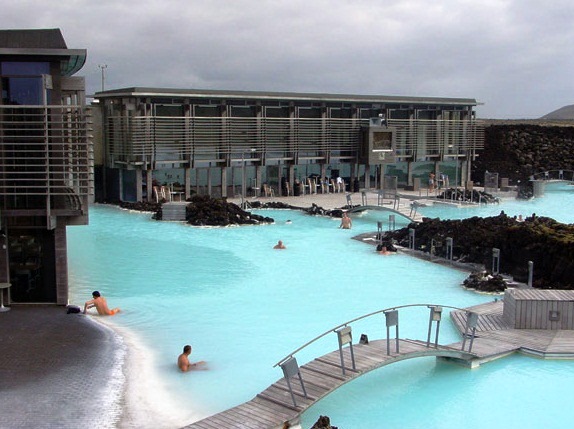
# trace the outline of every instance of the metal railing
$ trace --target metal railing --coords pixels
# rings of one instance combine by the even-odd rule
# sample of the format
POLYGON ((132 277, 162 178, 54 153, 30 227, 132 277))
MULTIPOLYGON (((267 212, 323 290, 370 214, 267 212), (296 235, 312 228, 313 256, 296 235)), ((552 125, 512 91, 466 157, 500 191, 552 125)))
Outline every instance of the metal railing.
MULTIPOLYGON (((353 323, 376 315, 397 311, 400 309, 414 307, 425 307, 431 310, 430 322, 435 321, 441 321, 436 319, 436 312, 433 312, 433 309, 446 308, 454 310, 465 311, 467 310, 458 307, 430 304, 410 304, 408 305, 396 306, 376 311, 350 320, 334 327, 328 330, 307 342, 287 355, 273 366, 274 367, 280 366, 285 362, 294 357, 297 353, 306 348, 320 339, 332 333, 336 333, 341 329, 347 327, 353 323)), ((430 347, 430 331, 431 327, 429 322, 427 342, 427 347, 430 347)), ((438 344, 438 327, 437 329, 435 343, 435 345, 438 344)), ((397 321, 397 340, 398 338, 398 319, 397 321)), ((466 328, 471 330, 475 326, 470 326, 466 328)), ((387 341, 389 341, 388 331, 387 333, 387 341)), ((467 312, 471 315, 476 313, 467 312)))
POLYGON ((93 171, 93 148, 89 131, 87 114, 82 106, 11 106, 0 106, 0 196, 18 197, 85 196, 92 195, 94 186, 93 171))
POLYGON ((531 178, 533 180, 559 180, 563 181, 574 182, 574 170, 556 169, 554 170, 550 170, 533 174, 531 178))

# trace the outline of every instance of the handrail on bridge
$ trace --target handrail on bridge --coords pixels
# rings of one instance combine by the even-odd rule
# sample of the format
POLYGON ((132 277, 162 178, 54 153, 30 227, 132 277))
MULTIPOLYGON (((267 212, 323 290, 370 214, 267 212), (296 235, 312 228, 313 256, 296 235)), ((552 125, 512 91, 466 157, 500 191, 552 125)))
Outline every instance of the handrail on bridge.
POLYGON ((535 173, 531 175, 531 180, 562 180, 567 181, 574 182, 574 170, 558 169, 548 170, 541 172, 535 173), (565 173, 569 173, 570 179, 567 178, 565 173))
MULTIPOLYGON (((294 357, 295 354, 320 339, 333 332, 337 333, 338 329, 344 328, 357 321, 363 319, 382 313, 386 313, 398 310, 398 309, 412 307, 426 307, 431 309, 435 308, 446 308, 455 310, 466 311, 465 309, 457 307, 432 304, 407 304, 388 308, 369 313, 350 320, 334 327, 314 338, 287 355, 272 367, 276 367, 281 365, 290 359, 294 357)), ((431 324, 433 320, 436 321, 431 314, 431 319, 429 323, 429 329, 427 343, 430 343, 430 336, 431 324)), ((438 339, 438 325, 437 327, 437 341, 438 339)), ((475 326, 470 326, 471 330, 475 326)), ((389 326, 387 321, 387 330, 389 326)), ((398 340, 398 334, 397 336, 397 342, 398 340)))

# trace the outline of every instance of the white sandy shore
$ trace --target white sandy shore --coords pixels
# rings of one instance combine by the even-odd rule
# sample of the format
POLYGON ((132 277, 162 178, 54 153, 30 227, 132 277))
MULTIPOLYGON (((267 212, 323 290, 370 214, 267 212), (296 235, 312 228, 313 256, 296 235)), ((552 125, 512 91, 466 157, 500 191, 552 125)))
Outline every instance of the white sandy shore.
POLYGON ((118 354, 118 366, 123 373, 110 384, 110 389, 116 390, 121 389, 123 394, 119 395, 115 393, 111 396, 115 402, 120 402, 114 408, 121 407, 121 418, 116 427, 122 429, 175 429, 183 427, 203 418, 204 414, 189 408, 189 400, 184 403, 173 394, 154 368, 153 354, 142 346, 137 336, 127 328, 119 327, 102 317, 94 316, 93 320, 111 329, 118 337, 119 347, 124 351, 118 354))

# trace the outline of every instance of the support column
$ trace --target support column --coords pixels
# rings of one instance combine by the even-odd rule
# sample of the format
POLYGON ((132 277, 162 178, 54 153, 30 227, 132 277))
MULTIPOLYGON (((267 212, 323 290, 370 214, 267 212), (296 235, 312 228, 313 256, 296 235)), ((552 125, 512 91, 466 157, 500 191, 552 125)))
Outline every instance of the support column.
POLYGON ((136 171, 136 200, 137 202, 141 202, 143 198, 143 192, 142 194, 143 184, 143 179, 142 174, 143 176, 143 170, 137 166, 136 171))
POLYGON ((278 190, 277 195, 279 196, 283 196, 282 187, 282 179, 283 173, 281 164, 279 164, 278 167, 278 190))
POLYGON ((124 201, 124 183, 123 178, 124 170, 120 168, 118 171, 118 183, 119 197, 120 201, 124 201))
POLYGON ((367 165, 366 163, 365 168, 364 180, 365 184, 365 189, 370 189, 370 173, 371 167, 368 163, 367 165))
POLYGON ((190 198, 191 194, 191 168, 185 168, 184 171, 184 177, 185 195, 185 199, 190 198))
POLYGON ((413 165, 414 165, 413 161, 409 160, 408 162, 407 160, 407 184, 408 186, 412 186, 414 185, 413 180, 413 165))
POLYGON ((257 184, 258 189, 259 187, 259 192, 261 191, 262 187, 262 166, 258 165, 256 165, 255 168, 255 176, 257 184))
POLYGON ((221 167, 221 197, 226 199, 228 195, 227 190, 227 168, 223 167, 221 167))
POLYGON ((358 164, 354 163, 352 164, 351 165, 351 174, 349 186, 349 191, 347 192, 354 192, 354 183, 357 176, 357 169, 358 171, 357 165, 358 164))
POLYGON ((148 202, 153 200, 153 170, 147 169, 145 170, 146 176, 146 198, 148 202))
POLYGON ((53 241, 55 256, 55 260, 56 300, 58 305, 67 305, 69 296, 68 285, 68 270, 66 226, 61 222, 59 222, 53 232, 53 241))
POLYGON ((207 177, 207 193, 211 198, 212 194, 212 189, 211 170, 211 166, 210 166, 206 169, 207 177))

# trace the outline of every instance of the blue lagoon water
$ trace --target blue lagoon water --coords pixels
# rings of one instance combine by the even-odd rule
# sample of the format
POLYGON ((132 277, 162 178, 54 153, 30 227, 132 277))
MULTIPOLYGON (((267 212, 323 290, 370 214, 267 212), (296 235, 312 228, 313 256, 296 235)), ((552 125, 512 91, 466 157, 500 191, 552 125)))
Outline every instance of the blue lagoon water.
MULTIPOLYGON (((276 220, 274 225, 222 228, 194 228, 183 224, 152 221, 150 214, 127 212, 113 207, 95 206, 90 209, 90 226, 69 228, 69 266, 72 303, 82 304, 94 289, 103 292, 111 306, 121 306, 122 313, 106 321, 141 345, 136 351, 156 376, 150 378, 145 390, 166 392, 155 404, 164 409, 167 401, 178 414, 176 420, 182 425, 249 400, 283 375, 274 364, 304 343, 335 326, 366 313, 398 305, 428 303, 465 307, 492 300, 494 297, 463 290, 459 285, 467 274, 403 255, 383 257, 374 252, 374 247, 351 239, 354 235, 375 230, 377 220, 386 220, 388 215, 371 212, 353 219, 353 230, 338 230, 338 220, 307 216, 295 211, 264 211, 276 220), (174 363, 184 344, 193 345, 192 360, 207 360, 209 370, 180 374, 174 363), (286 243, 287 251, 271 250, 279 238, 286 243)), ((331 416, 332 423, 341 428, 385 427, 389 428, 446 427, 563 427, 568 415, 566 387, 574 384, 573 362, 545 361, 514 355, 474 370, 439 362, 432 358, 406 361, 380 369, 353 381, 316 404, 303 417, 303 427, 310 427, 320 414, 331 416)), ((495 215, 499 213, 548 216, 569 224, 574 221, 568 209, 574 202, 574 188, 556 185, 542 198, 527 202, 507 201, 494 207, 466 208, 425 207, 425 215, 454 218, 495 215)), ((401 311, 401 336, 426 339, 426 313, 401 311)), ((333 333, 296 356, 300 364, 337 348, 337 340, 333 333)), ((385 336, 383 316, 352 325, 355 335, 365 332, 373 339, 385 336)), ((446 316, 441 326, 441 344, 460 340, 459 336, 446 316)))

